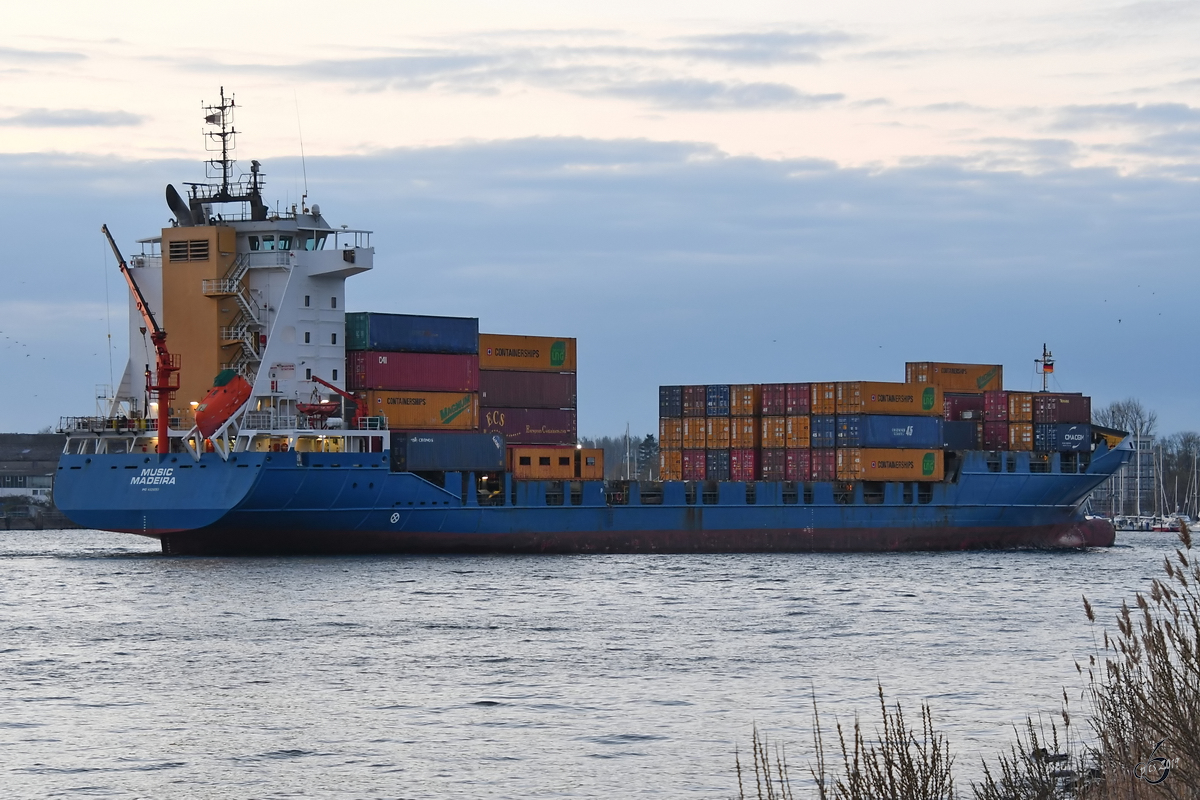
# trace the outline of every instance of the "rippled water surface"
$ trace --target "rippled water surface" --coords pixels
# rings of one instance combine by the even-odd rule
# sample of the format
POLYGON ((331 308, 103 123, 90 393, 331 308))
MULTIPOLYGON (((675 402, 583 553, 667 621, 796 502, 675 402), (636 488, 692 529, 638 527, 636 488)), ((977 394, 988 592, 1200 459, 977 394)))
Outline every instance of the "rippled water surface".
POLYGON ((754 723, 785 743, 797 773, 806 761, 812 692, 827 719, 874 712, 876 680, 905 705, 928 698, 965 771, 1010 742, 1011 725, 1029 713, 1056 710, 1064 686, 1076 698, 1082 685, 1073 666, 1095 647, 1079 600, 1085 592, 1106 622, 1122 599, 1147 586, 1176 542, 1167 534, 1122 534, 1117 548, 1090 551, 850 555, 249 558, 167 558, 148 540, 91 531, 0 532, 0 788, 7 797, 602 797, 725 798, 735 794, 733 746, 746 747, 754 723))

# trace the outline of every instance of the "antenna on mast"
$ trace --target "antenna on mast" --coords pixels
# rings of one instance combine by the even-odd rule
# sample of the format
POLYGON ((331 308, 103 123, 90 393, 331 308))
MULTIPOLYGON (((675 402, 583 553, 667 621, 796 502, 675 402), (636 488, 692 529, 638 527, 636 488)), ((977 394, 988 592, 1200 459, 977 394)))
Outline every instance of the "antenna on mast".
POLYGON ((220 103, 216 105, 208 105, 204 107, 206 124, 218 126, 219 130, 209 130, 205 132, 206 137, 218 146, 221 155, 219 159, 208 159, 208 178, 221 178, 220 195, 224 197, 230 196, 230 179, 234 161, 233 153, 236 149, 236 130, 234 126, 234 110, 236 106, 234 96, 225 97, 223 85, 220 89, 220 103))
POLYGON ((1043 353, 1041 359, 1035 359, 1036 369, 1042 375, 1043 381, 1043 385, 1042 392, 1048 392, 1048 376, 1054 373, 1054 358, 1044 342, 1043 347, 1043 353))

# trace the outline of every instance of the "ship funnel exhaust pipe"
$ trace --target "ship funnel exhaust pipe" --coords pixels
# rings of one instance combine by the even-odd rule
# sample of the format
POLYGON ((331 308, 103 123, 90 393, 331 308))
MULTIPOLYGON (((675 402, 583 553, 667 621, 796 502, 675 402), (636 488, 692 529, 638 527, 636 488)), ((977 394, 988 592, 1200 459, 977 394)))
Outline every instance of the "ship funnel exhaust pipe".
POLYGON ((168 183, 165 194, 167 203, 171 211, 176 217, 177 221, 180 226, 192 226, 195 224, 188 204, 180 195, 173 185, 168 183))

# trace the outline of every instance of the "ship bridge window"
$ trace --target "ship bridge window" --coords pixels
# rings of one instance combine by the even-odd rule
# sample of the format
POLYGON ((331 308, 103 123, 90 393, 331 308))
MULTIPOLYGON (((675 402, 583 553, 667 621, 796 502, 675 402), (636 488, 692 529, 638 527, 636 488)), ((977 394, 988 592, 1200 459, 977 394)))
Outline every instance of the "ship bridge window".
POLYGON ((293 237, 289 235, 281 235, 278 236, 277 250, 290 250, 292 247, 292 241, 293 237))
POLYGON ((327 234, 323 232, 306 231, 302 233, 302 245, 305 250, 311 251, 324 249, 327 234))
POLYGON ((275 237, 272 235, 264 235, 262 238, 262 245, 261 249, 266 251, 275 250, 275 237))

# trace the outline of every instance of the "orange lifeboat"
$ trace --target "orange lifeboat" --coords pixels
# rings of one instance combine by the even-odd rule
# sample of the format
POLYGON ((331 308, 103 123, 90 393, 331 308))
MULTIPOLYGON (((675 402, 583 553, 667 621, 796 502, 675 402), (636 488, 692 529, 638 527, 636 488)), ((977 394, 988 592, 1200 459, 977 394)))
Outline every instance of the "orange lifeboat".
POLYGON ((251 396, 252 388, 248 381, 233 370, 224 370, 216 377, 213 387, 198 406, 195 413, 196 426, 204 438, 210 438, 251 396))

